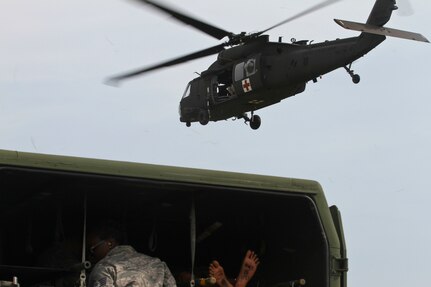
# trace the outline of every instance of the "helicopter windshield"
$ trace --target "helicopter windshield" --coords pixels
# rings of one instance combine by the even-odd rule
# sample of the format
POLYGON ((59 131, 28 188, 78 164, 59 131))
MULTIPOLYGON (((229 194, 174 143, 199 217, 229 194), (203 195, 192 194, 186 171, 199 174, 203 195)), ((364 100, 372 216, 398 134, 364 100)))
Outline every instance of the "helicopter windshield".
POLYGON ((187 98, 189 95, 190 97, 190 92, 191 88, 190 90, 191 86, 191 82, 189 82, 187 86, 183 95, 182 99, 187 98))

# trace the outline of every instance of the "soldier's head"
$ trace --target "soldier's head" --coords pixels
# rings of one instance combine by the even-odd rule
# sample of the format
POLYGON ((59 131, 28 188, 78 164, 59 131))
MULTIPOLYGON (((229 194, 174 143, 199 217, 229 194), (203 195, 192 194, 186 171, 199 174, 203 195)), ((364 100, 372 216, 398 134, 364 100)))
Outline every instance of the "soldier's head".
POLYGON ((115 247, 122 244, 124 236, 119 224, 114 221, 102 221, 90 228, 87 237, 87 245, 90 259, 94 264, 103 258, 115 247))

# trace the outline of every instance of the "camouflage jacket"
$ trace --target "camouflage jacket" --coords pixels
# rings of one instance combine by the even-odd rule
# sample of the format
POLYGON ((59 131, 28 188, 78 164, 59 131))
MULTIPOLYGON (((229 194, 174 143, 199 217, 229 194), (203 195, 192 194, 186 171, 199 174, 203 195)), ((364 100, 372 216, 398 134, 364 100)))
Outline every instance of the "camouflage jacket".
POLYGON ((172 275, 166 264, 159 259, 139 253, 132 247, 127 245, 122 245, 114 248, 101 260, 96 264, 90 275, 89 282, 89 287, 172 287, 176 287, 175 280, 172 275))

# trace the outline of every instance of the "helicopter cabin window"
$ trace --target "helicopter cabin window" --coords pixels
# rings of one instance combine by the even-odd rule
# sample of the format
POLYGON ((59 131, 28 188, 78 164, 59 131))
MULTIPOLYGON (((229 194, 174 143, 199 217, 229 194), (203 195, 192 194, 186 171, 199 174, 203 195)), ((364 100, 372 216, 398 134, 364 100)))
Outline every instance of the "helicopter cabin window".
POLYGON ((190 96, 191 86, 191 81, 187 86, 184 93, 182 98, 188 98, 186 97, 190 96))
POLYGON ((256 59, 253 58, 246 61, 247 62, 242 62, 236 65, 235 68, 235 81, 239 81, 256 73, 256 59))
POLYGON ((256 60, 254 59, 249 59, 245 64, 245 72, 246 76, 250 76, 254 74, 255 74, 256 70, 256 60))
POLYGON ((244 64, 243 62, 238 64, 235 67, 235 81, 239 81, 243 79, 244 77, 244 64))

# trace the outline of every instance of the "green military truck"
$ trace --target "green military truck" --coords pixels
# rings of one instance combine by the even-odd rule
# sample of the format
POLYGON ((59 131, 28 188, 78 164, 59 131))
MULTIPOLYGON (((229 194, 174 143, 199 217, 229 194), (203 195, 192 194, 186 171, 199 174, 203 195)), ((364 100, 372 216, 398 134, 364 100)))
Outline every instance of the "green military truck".
POLYGON ((100 220, 115 220, 122 224, 128 243, 143 253, 160 258, 165 261, 178 281, 178 285, 189 286, 189 282, 182 282, 178 274, 191 273, 198 278, 208 276, 208 265, 213 260, 217 260, 223 265, 227 278, 235 278, 247 249, 255 250, 261 260, 258 269, 249 286, 292 286, 296 284, 323 287, 346 287, 346 274, 348 269, 345 244, 340 214, 336 206, 328 206, 321 186, 316 181, 239 173, 62 156, 0 150, 0 282, 0 286, 83 286, 90 267, 86 253, 85 233, 88 226, 100 220))

